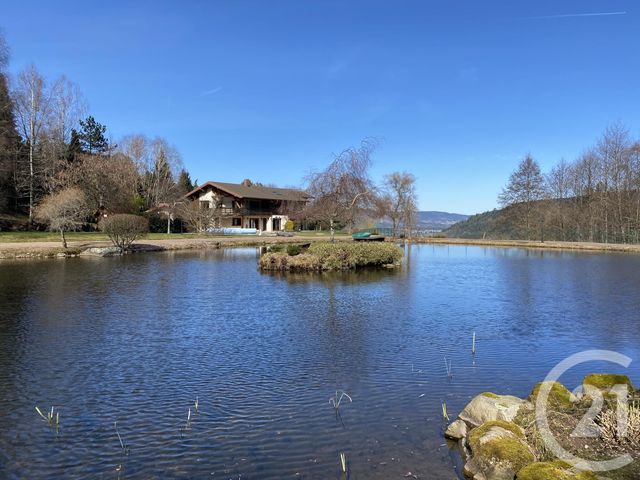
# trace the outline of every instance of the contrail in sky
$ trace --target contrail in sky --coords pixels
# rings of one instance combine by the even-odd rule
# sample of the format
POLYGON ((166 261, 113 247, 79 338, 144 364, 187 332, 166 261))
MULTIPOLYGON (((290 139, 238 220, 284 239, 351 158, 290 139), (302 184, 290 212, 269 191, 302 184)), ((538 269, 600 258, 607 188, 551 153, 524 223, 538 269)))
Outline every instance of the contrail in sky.
POLYGON ((551 19, 560 18, 583 17, 607 16, 620 15, 625 15, 628 13, 625 11, 620 11, 616 12, 608 12, 586 13, 565 14, 544 16, 531 17, 529 18, 536 19, 551 19))
POLYGON ((201 96, 205 96, 212 95, 221 91, 222 89, 222 87, 220 86, 215 88, 201 92, 201 96))

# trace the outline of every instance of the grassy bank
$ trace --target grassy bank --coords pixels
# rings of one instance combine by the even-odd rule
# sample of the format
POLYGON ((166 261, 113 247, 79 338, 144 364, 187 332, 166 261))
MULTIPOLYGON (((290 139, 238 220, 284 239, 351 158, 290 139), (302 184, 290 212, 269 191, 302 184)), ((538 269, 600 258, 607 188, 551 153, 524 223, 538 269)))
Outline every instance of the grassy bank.
MULTIPOLYGON (((329 236, 315 236, 273 237, 253 235, 225 236, 182 234, 150 234, 145 238, 138 240, 134 243, 134 252, 193 250, 215 249, 225 247, 259 247, 277 244, 304 243, 327 241, 329 236)), ((76 233, 69 241, 69 248, 63 250, 58 236, 54 236, 54 241, 43 232, 36 232, 35 236, 26 235, 18 240, 0 242, 0 259, 43 258, 49 258, 59 256, 75 256, 89 248, 112 246, 111 242, 102 233, 76 233)), ((336 241, 349 241, 350 237, 336 238, 336 241)), ((22 232, 30 234, 35 232, 22 232)))
MULTIPOLYGON (((11 231, 9 232, 0 232, 0 243, 42 242, 60 242, 60 235, 58 232, 40 231, 11 231)), ((108 240, 108 236, 100 232, 67 232, 65 235, 68 241, 104 241, 108 240)), ((189 234, 183 234, 149 233, 146 238, 151 240, 172 239, 184 238, 186 237, 197 238, 197 235, 189 234)))
POLYGON ((640 253, 640 245, 623 244, 576 242, 548 241, 543 242, 526 240, 505 240, 446 238, 425 237, 412 239, 412 243, 419 244, 460 245, 494 246, 495 247, 513 247, 539 249, 567 250, 580 251, 595 251, 640 253))
POLYGON ((259 261, 260 269, 268 271, 321 271, 346 270, 367 267, 377 267, 395 265, 400 261, 403 255, 402 249, 392 243, 380 242, 342 242, 338 243, 324 242, 312 243, 307 249, 300 249, 296 244, 284 249, 275 249, 262 255, 259 261))

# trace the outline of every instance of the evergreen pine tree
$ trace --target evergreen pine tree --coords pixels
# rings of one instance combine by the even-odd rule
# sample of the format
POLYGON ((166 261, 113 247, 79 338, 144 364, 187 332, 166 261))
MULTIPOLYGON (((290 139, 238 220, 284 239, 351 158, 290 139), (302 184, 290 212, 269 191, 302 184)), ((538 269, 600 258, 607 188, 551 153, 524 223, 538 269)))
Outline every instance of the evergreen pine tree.
POLYGON ((8 210, 15 202, 16 189, 12 182, 12 173, 16 157, 19 153, 21 142, 16 126, 13 109, 13 104, 9 95, 8 89, 7 80, 4 74, 0 71, 0 211, 8 210))
POLYGON ((83 153, 81 142, 80 134, 76 129, 72 129, 69 143, 67 147, 66 158, 69 163, 73 163, 76 159, 77 155, 83 153))
POLYGON ((91 154, 103 154, 108 152, 111 148, 107 139, 105 136, 106 126, 96 121, 93 115, 84 120, 80 120, 80 124, 81 130, 78 134, 78 138, 81 150, 86 153, 91 154))
POLYGON ((181 194, 185 194, 192 191, 195 187, 190 177, 190 174, 184 169, 182 169, 179 175, 178 182, 178 188, 181 194))

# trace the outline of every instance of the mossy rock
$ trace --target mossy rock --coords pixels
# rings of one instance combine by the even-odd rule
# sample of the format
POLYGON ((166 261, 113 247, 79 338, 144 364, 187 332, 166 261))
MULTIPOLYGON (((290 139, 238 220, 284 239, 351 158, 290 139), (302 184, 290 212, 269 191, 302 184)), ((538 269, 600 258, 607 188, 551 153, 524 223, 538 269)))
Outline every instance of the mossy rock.
POLYGON ((484 393, 479 394, 488 398, 497 399, 501 396, 491 392, 482 392, 484 393))
POLYGON ((586 376, 583 380, 583 386, 587 385, 598 388, 604 393, 617 385, 627 385, 629 392, 633 392, 635 388, 628 376, 620 374, 606 374, 594 373, 586 376))
POLYGON ((530 398, 533 403, 537 402, 537 397, 541 389, 544 384, 551 384, 551 388, 547 400, 549 405, 554 408, 566 409, 571 408, 576 400, 575 396, 563 385, 559 382, 555 381, 549 381, 536 384, 531 393, 530 398))
POLYGON ((516 472, 526 465, 536 460, 529 446, 525 443, 523 430, 517 425, 511 422, 502 421, 498 420, 487 422, 481 426, 473 429, 469 435, 468 440, 472 453, 472 461, 486 476, 490 472, 495 472, 499 471, 510 476, 512 479, 516 472))
POLYGON ((569 464, 562 461, 557 460, 552 462, 538 462, 532 463, 519 470, 516 476, 516 480, 597 480, 597 477, 591 472, 582 471, 580 472, 574 472, 569 464))
POLYGON ((472 448, 479 443, 480 438, 487 434, 493 428, 497 427, 508 431, 520 438, 524 439, 525 437, 523 429, 515 423, 501 420, 497 420, 491 421, 485 423, 479 427, 473 429, 469 435, 469 442, 472 448))

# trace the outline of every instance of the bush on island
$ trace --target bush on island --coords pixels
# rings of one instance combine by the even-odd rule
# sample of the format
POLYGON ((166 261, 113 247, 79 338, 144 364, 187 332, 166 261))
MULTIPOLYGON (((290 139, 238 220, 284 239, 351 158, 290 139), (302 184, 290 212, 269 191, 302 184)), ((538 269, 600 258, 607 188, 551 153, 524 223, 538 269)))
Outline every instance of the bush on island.
POLYGON ((301 251, 298 255, 292 256, 288 252, 268 252, 261 257, 259 262, 260 268, 264 270, 309 271, 347 270, 369 266, 381 266, 398 264, 403 255, 402 249, 392 243, 380 242, 371 243, 349 242, 319 242, 313 244, 305 251, 301 251))

